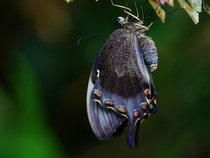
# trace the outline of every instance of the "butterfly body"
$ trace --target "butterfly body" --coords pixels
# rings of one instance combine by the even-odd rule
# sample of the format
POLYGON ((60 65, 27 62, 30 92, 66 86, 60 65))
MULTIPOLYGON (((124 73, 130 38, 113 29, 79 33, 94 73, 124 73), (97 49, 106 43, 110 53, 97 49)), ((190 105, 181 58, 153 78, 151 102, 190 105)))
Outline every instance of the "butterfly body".
POLYGON ((157 68, 158 59, 157 52, 154 42, 147 36, 144 33, 147 28, 138 22, 130 22, 126 21, 121 28, 112 33, 103 46, 93 66, 89 81, 87 97, 87 109, 89 121, 92 129, 96 136, 101 140, 105 140, 111 137, 117 132, 121 133, 126 124, 129 124, 127 142, 130 147, 135 147, 137 146, 140 121, 148 117, 149 114, 157 111, 157 96, 153 82, 150 74, 157 68))

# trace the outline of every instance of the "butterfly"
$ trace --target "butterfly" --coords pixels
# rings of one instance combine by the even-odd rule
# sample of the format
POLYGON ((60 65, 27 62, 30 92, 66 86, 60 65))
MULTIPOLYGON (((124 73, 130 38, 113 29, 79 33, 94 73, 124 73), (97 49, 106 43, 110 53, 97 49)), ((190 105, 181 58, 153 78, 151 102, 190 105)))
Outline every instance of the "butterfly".
POLYGON ((151 73, 157 69, 158 61, 158 56, 156 47, 154 41, 144 33, 150 28, 145 26, 144 26, 142 21, 136 18, 131 16, 133 14, 128 14, 126 18, 120 17, 117 18, 117 22, 120 27, 111 34, 101 49, 92 68, 89 80, 87 94, 87 111, 89 122, 94 133, 100 140, 106 140, 112 137, 112 136, 121 134, 126 126, 128 125, 127 143, 129 147, 133 148, 137 146, 140 126, 142 121, 150 115, 150 113, 154 113, 158 111, 157 104, 157 94, 152 77, 151 73))

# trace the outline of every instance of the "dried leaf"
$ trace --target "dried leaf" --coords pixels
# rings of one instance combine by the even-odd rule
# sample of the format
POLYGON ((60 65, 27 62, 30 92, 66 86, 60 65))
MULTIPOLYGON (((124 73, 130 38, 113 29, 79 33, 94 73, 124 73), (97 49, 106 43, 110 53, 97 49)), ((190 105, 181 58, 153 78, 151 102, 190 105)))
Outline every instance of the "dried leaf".
POLYGON ((166 13, 165 12, 161 7, 160 3, 158 2, 152 1, 154 0, 149 0, 149 2, 153 8, 160 19, 164 24, 165 20, 165 17, 166 13))
POLYGON ((183 8, 191 18, 195 25, 196 24, 199 22, 199 14, 196 9, 195 9, 191 6, 184 0, 178 0, 179 3, 181 8, 183 8))
POLYGON ((198 12, 202 12, 202 0, 188 0, 189 3, 192 7, 194 9, 198 12))
POLYGON ((172 7, 174 7, 174 0, 168 0, 167 4, 172 7))

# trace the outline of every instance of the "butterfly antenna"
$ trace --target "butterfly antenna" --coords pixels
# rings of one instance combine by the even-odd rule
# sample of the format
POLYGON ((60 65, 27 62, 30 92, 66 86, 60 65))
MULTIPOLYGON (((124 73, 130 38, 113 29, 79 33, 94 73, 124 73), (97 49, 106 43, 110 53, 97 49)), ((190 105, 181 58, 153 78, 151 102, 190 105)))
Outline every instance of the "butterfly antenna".
POLYGON ((77 45, 79 46, 81 41, 98 35, 105 33, 103 32, 99 32, 101 33, 97 33, 85 36, 86 37, 82 37, 77 40, 77 45))

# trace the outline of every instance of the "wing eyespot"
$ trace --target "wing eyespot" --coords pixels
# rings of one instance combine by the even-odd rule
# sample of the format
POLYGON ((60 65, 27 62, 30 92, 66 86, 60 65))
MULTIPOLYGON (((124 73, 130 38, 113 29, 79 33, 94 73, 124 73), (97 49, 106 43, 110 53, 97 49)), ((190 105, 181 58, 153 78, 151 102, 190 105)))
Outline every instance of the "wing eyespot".
POLYGON ((95 89, 94 91, 94 95, 98 98, 101 98, 102 94, 102 92, 100 92, 100 91, 95 89))
POLYGON ((114 106, 114 102, 108 99, 104 101, 104 104, 108 107, 113 107, 114 106))
POLYGON ((140 108, 143 110, 146 110, 147 108, 147 102, 143 102, 140 104, 140 108))
POLYGON ((125 114, 126 113, 126 109, 122 106, 121 106, 117 108, 118 112, 122 114, 125 114))
POLYGON ((151 92, 150 89, 146 89, 145 88, 144 93, 147 97, 151 96, 151 92))

